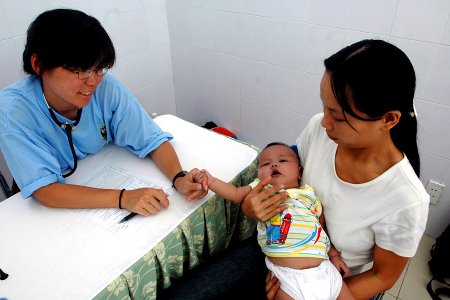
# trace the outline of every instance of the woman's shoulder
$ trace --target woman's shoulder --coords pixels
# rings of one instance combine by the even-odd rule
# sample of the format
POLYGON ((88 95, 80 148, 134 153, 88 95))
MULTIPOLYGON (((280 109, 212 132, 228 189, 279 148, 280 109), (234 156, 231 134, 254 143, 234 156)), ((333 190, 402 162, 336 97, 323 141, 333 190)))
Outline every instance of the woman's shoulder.
POLYGON ((324 151, 326 147, 327 149, 334 144, 328 137, 324 129, 321 125, 321 122, 323 118, 323 113, 319 113, 311 117, 307 125, 303 130, 298 138, 297 137, 296 143, 299 150, 300 157, 302 161, 302 164, 304 164, 308 154, 313 148, 318 148, 315 150, 324 151))
POLYGON ((393 166, 384 173, 372 181, 367 185, 372 186, 385 195, 385 197, 392 200, 391 205, 394 207, 406 207, 410 205, 418 205, 420 206, 429 204, 429 196, 420 180, 414 171, 406 156, 402 160, 393 166))
POLYGON ((321 122, 323 118, 323 114, 322 112, 312 116, 309 120, 306 127, 305 126, 305 130, 309 130, 310 132, 314 132, 318 129, 321 128, 321 122))
POLYGON ((406 257, 412 257, 416 250, 422 235, 425 229, 428 216, 429 204, 429 196, 420 180, 416 175, 405 155, 403 160, 398 163, 392 169, 393 172, 389 173, 390 178, 384 178, 384 185, 377 190, 383 195, 384 201, 384 206, 376 211, 382 212, 378 221, 371 226, 376 235, 376 241, 377 245, 387 250, 395 252, 398 255, 406 257))
POLYGON ((310 122, 311 123, 316 124, 320 124, 321 120, 322 120, 324 115, 323 112, 319 112, 321 113, 318 113, 311 117, 310 122))
POLYGON ((124 84, 111 74, 107 73, 109 74, 105 74, 100 84, 98 85, 97 90, 105 92, 115 90, 127 90, 127 89, 124 84))
POLYGON ((396 165, 399 175, 397 178, 403 179, 406 185, 410 187, 410 192, 417 195, 417 199, 424 202, 428 205, 430 196, 426 191, 424 186, 416 174, 408 159, 405 154, 403 159, 396 165))
POLYGON ((125 97, 131 97, 131 93, 126 86, 117 79, 112 75, 108 73, 103 78, 101 82, 97 87, 95 92, 95 96, 92 100, 102 106, 111 106, 115 107, 122 104, 127 101, 121 101, 125 97))
POLYGON ((2 132, 7 128, 11 127, 11 122, 19 124, 23 124, 27 123, 27 119, 33 119, 40 110, 36 95, 37 79, 32 76, 28 76, 6 87, 0 91, 0 113, 3 117, 0 123, 2 128, 2 132))
POLYGON ((321 123, 321 122, 323 118, 323 113, 318 113, 310 118, 306 126, 297 140, 297 142, 301 142, 302 138, 307 138, 319 134, 322 128, 321 123))
POLYGON ((24 98, 28 98, 31 93, 34 93, 35 86, 38 82, 37 77, 33 76, 27 76, 11 84, 0 90, 0 99, 4 105, 5 101, 10 101, 13 99, 24 98))

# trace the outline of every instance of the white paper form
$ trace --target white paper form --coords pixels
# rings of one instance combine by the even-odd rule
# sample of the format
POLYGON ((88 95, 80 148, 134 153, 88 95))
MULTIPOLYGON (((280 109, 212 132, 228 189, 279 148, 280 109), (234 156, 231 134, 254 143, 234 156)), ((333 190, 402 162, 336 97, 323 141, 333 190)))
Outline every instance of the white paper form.
MULTIPOLYGON (((83 183, 83 185, 91 187, 107 189, 125 189, 130 190, 147 187, 148 188, 161 189, 170 196, 174 193, 173 188, 160 183, 153 179, 149 178, 140 178, 125 170, 116 166, 104 166, 98 170, 90 179, 83 183)), ((141 223, 147 219, 139 215, 123 223, 118 223, 131 212, 117 208, 97 208, 95 209, 76 209, 75 212, 81 217, 112 232, 120 233, 131 229, 136 231, 141 223)))

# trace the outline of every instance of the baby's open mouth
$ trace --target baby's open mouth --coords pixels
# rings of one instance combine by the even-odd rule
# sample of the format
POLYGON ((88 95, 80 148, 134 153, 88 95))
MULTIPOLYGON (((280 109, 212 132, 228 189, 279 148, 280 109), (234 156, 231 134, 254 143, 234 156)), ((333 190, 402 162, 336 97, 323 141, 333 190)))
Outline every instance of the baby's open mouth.
POLYGON ((271 175, 272 176, 282 175, 281 174, 279 171, 275 170, 274 170, 271 175))

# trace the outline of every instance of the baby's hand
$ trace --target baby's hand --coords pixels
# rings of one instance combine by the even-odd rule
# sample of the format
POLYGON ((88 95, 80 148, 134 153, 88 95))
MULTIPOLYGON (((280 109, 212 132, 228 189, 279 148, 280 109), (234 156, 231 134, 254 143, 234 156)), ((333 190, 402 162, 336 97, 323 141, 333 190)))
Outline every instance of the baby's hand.
POLYGON ((204 169, 203 169, 196 174, 194 178, 196 183, 201 183, 202 187, 206 190, 208 190, 211 183, 213 179, 212 175, 210 175, 210 173, 204 169))
POLYGON ((194 181, 197 183, 201 183, 203 188, 206 190, 208 190, 207 181, 207 177, 205 177, 205 175, 203 171, 197 171, 199 172, 194 175, 194 181), (206 184, 205 182, 206 179, 206 184))

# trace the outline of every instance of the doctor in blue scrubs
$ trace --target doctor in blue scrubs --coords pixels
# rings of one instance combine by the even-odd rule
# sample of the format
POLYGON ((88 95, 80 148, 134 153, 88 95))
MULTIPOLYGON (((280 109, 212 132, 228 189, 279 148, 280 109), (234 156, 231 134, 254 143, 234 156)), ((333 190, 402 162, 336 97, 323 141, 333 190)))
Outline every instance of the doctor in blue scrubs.
POLYGON ((64 183, 65 179, 76 171, 78 160, 98 152, 109 142, 122 146, 142 158, 150 157, 156 165, 172 182, 174 187, 189 199, 201 199, 207 192, 193 180, 193 174, 184 171, 174 150, 169 141, 173 138, 170 133, 162 131, 147 114, 129 90, 107 72, 115 63, 115 51, 111 40, 98 20, 79 11, 67 9, 57 9, 44 12, 33 21, 28 29, 26 45, 23 54, 23 67, 28 76, 0 91, 0 146, 13 176, 24 197, 33 196, 43 204, 50 207, 81 208, 99 208, 118 207, 143 215, 151 215, 169 206, 167 195, 162 190, 147 188, 129 190, 100 189, 64 183))

